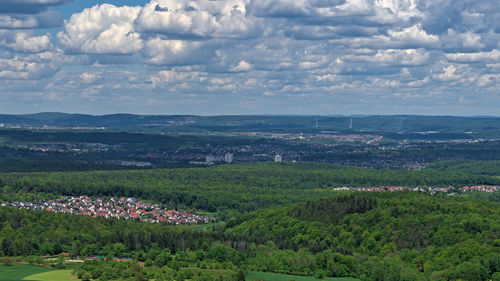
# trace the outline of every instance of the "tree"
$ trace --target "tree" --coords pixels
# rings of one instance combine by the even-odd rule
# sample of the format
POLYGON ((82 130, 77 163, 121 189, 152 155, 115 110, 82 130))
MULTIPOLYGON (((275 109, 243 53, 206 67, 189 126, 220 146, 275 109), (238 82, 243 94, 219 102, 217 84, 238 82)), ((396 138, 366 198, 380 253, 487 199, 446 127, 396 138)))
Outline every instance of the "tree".
POLYGON ((135 273, 135 281, 148 281, 148 280, 141 271, 139 271, 135 273))
POLYGON ((245 281, 246 279, 246 275, 245 271, 240 268, 237 273, 236 276, 236 280, 239 281, 245 281))
POLYGON ((3 254, 6 256, 14 256, 15 254, 15 246, 13 242, 10 238, 5 238, 2 242, 1 246, 3 254))
POLYGON ((78 250, 75 242, 73 242, 72 245, 71 253, 71 257, 76 258, 78 254, 78 250))
POLYGON ((464 262, 457 266, 455 272, 457 280, 458 279, 460 279, 466 281, 474 281, 487 280, 488 278, 487 270, 482 266, 479 264, 477 264, 469 262, 464 262))
POLYGON ((86 273, 83 273, 81 277, 82 281, 90 281, 91 279, 91 275, 89 273, 85 272, 86 273))
POLYGON ((3 257, 2 260, 2 264, 5 266, 11 266, 13 263, 13 259, 10 257, 3 257))
POLYGON ((324 270, 320 269, 319 269, 315 271, 314 276, 314 277, 318 279, 322 279, 326 276, 326 272, 324 270))

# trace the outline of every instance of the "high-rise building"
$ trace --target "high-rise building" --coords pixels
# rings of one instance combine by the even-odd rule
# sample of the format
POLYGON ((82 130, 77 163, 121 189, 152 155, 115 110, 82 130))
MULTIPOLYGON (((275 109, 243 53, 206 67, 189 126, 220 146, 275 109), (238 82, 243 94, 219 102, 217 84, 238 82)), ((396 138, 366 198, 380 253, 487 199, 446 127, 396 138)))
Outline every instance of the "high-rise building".
POLYGON ((225 162, 228 163, 232 163, 233 161, 233 154, 228 152, 227 152, 224 157, 225 162))
POLYGON ((275 154, 274 162, 275 162, 279 163, 282 162, 282 156, 278 154, 276 156, 275 154))

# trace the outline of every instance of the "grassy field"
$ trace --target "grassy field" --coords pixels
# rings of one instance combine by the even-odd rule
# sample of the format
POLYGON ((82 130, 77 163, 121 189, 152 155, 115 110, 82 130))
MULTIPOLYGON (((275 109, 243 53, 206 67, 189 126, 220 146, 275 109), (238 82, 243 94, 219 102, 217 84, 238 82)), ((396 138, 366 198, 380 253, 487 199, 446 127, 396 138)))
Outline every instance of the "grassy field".
POLYGON ((36 274, 45 273, 54 271, 54 270, 47 268, 37 266, 29 265, 17 264, 10 266, 0 266, 0 276, 2 281, 20 281, 29 276, 36 274))
MULTIPOLYGON (((259 272, 254 272, 250 271, 247 275, 246 281, 260 280, 271 281, 288 281, 292 280, 299 281, 319 281, 314 277, 302 276, 282 274, 275 273, 259 272)), ((359 281, 358 279, 350 278, 337 278, 327 277, 320 280, 327 281, 359 281)))
POLYGON ((34 274, 23 278, 23 280, 27 280, 46 281, 60 281, 77 280, 76 278, 72 278, 72 270, 54 270, 56 271, 52 271, 34 274))

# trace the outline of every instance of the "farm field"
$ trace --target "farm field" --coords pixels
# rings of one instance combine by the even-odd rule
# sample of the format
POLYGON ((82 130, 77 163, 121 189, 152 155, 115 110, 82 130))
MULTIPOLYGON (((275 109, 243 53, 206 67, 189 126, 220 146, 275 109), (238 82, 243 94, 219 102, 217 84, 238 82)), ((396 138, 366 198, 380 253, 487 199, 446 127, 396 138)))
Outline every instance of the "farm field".
POLYGON ((34 274, 23 278, 23 280, 44 281, 60 281, 77 280, 77 278, 76 277, 72 277, 72 270, 53 270, 55 271, 51 271, 40 273, 34 274))
POLYGON ((51 269, 38 266, 18 264, 10 266, 0 266, 0 275, 2 281, 10 281, 33 280, 38 280, 36 279, 24 279, 29 276, 36 275, 42 273, 50 273, 55 271, 51 269))
POLYGON ((246 280, 251 281, 257 280, 274 281, 288 281, 292 280, 297 281, 315 281, 319 280, 330 281, 359 281, 358 279, 350 278, 339 278, 327 277, 322 279, 318 279, 314 277, 310 276, 303 276, 283 274, 263 272, 258 272, 252 271, 247 274, 246 280))

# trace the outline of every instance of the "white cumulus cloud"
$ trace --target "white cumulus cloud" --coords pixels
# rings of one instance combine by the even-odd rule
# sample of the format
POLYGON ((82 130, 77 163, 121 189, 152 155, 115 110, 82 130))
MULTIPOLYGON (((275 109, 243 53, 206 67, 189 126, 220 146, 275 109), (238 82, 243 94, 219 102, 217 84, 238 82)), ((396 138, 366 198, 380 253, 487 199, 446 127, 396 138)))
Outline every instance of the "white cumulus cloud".
POLYGON ((181 0, 154 0, 146 4, 141 11, 139 16, 135 22, 137 29, 143 32, 151 32, 165 34, 171 37, 187 39, 201 37, 220 37, 239 38, 251 36, 257 32, 257 28, 256 19, 247 15, 246 6, 246 2, 241 0, 221 1, 217 1, 201 0, 197 1, 181 0))
POLYGON ((11 32, 0 32, 0 36, 4 37, 0 42, 0 46, 2 46, 13 51, 21 53, 38 53, 46 51, 51 47, 51 40, 50 35, 35 36, 29 32, 21 32, 13 31, 11 32))
POLYGON ((22 16, 2 15, 0 13, 0 28, 12 29, 21 28, 34 28, 38 26, 38 20, 33 16, 22 16))
POLYGON ((143 43, 139 33, 135 32, 133 28, 133 23, 140 11, 142 7, 130 7, 128 6, 118 7, 108 4, 104 4, 85 9, 80 13, 73 14, 70 19, 66 24, 63 32, 58 33, 58 38, 67 51, 74 53, 97 54, 130 54, 135 53, 142 49, 143 43))
POLYGON ((370 55, 347 55, 343 57, 344 60, 349 61, 366 62, 375 63, 379 63, 395 65, 421 65, 427 63, 429 57, 429 53, 422 48, 418 49, 387 49, 377 50, 376 54, 370 55))
POLYGON ((149 63, 160 65, 180 65, 195 64, 207 59, 207 57, 202 55, 206 50, 200 48, 204 45, 199 42, 195 42, 179 40, 164 40, 159 37, 157 37, 147 41, 143 51, 149 63))
POLYGON ((233 67, 230 68, 229 71, 234 72, 243 72, 251 70, 254 67, 251 64, 245 61, 240 61, 238 64, 233 67))
POLYGON ((500 61, 500 51, 496 49, 493 50, 488 52, 463 53, 453 53, 445 54, 446 58, 451 61, 466 63, 481 62, 487 62, 500 61))
POLYGON ((425 45, 434 44, 439 42, 439 37, 433 34, 429 34, 423 29, 421 24, 416 24, 406 28, 396 29, 392 29, 388 31, 389 34, 393 39, 405 42, 416 43, 425 45))

